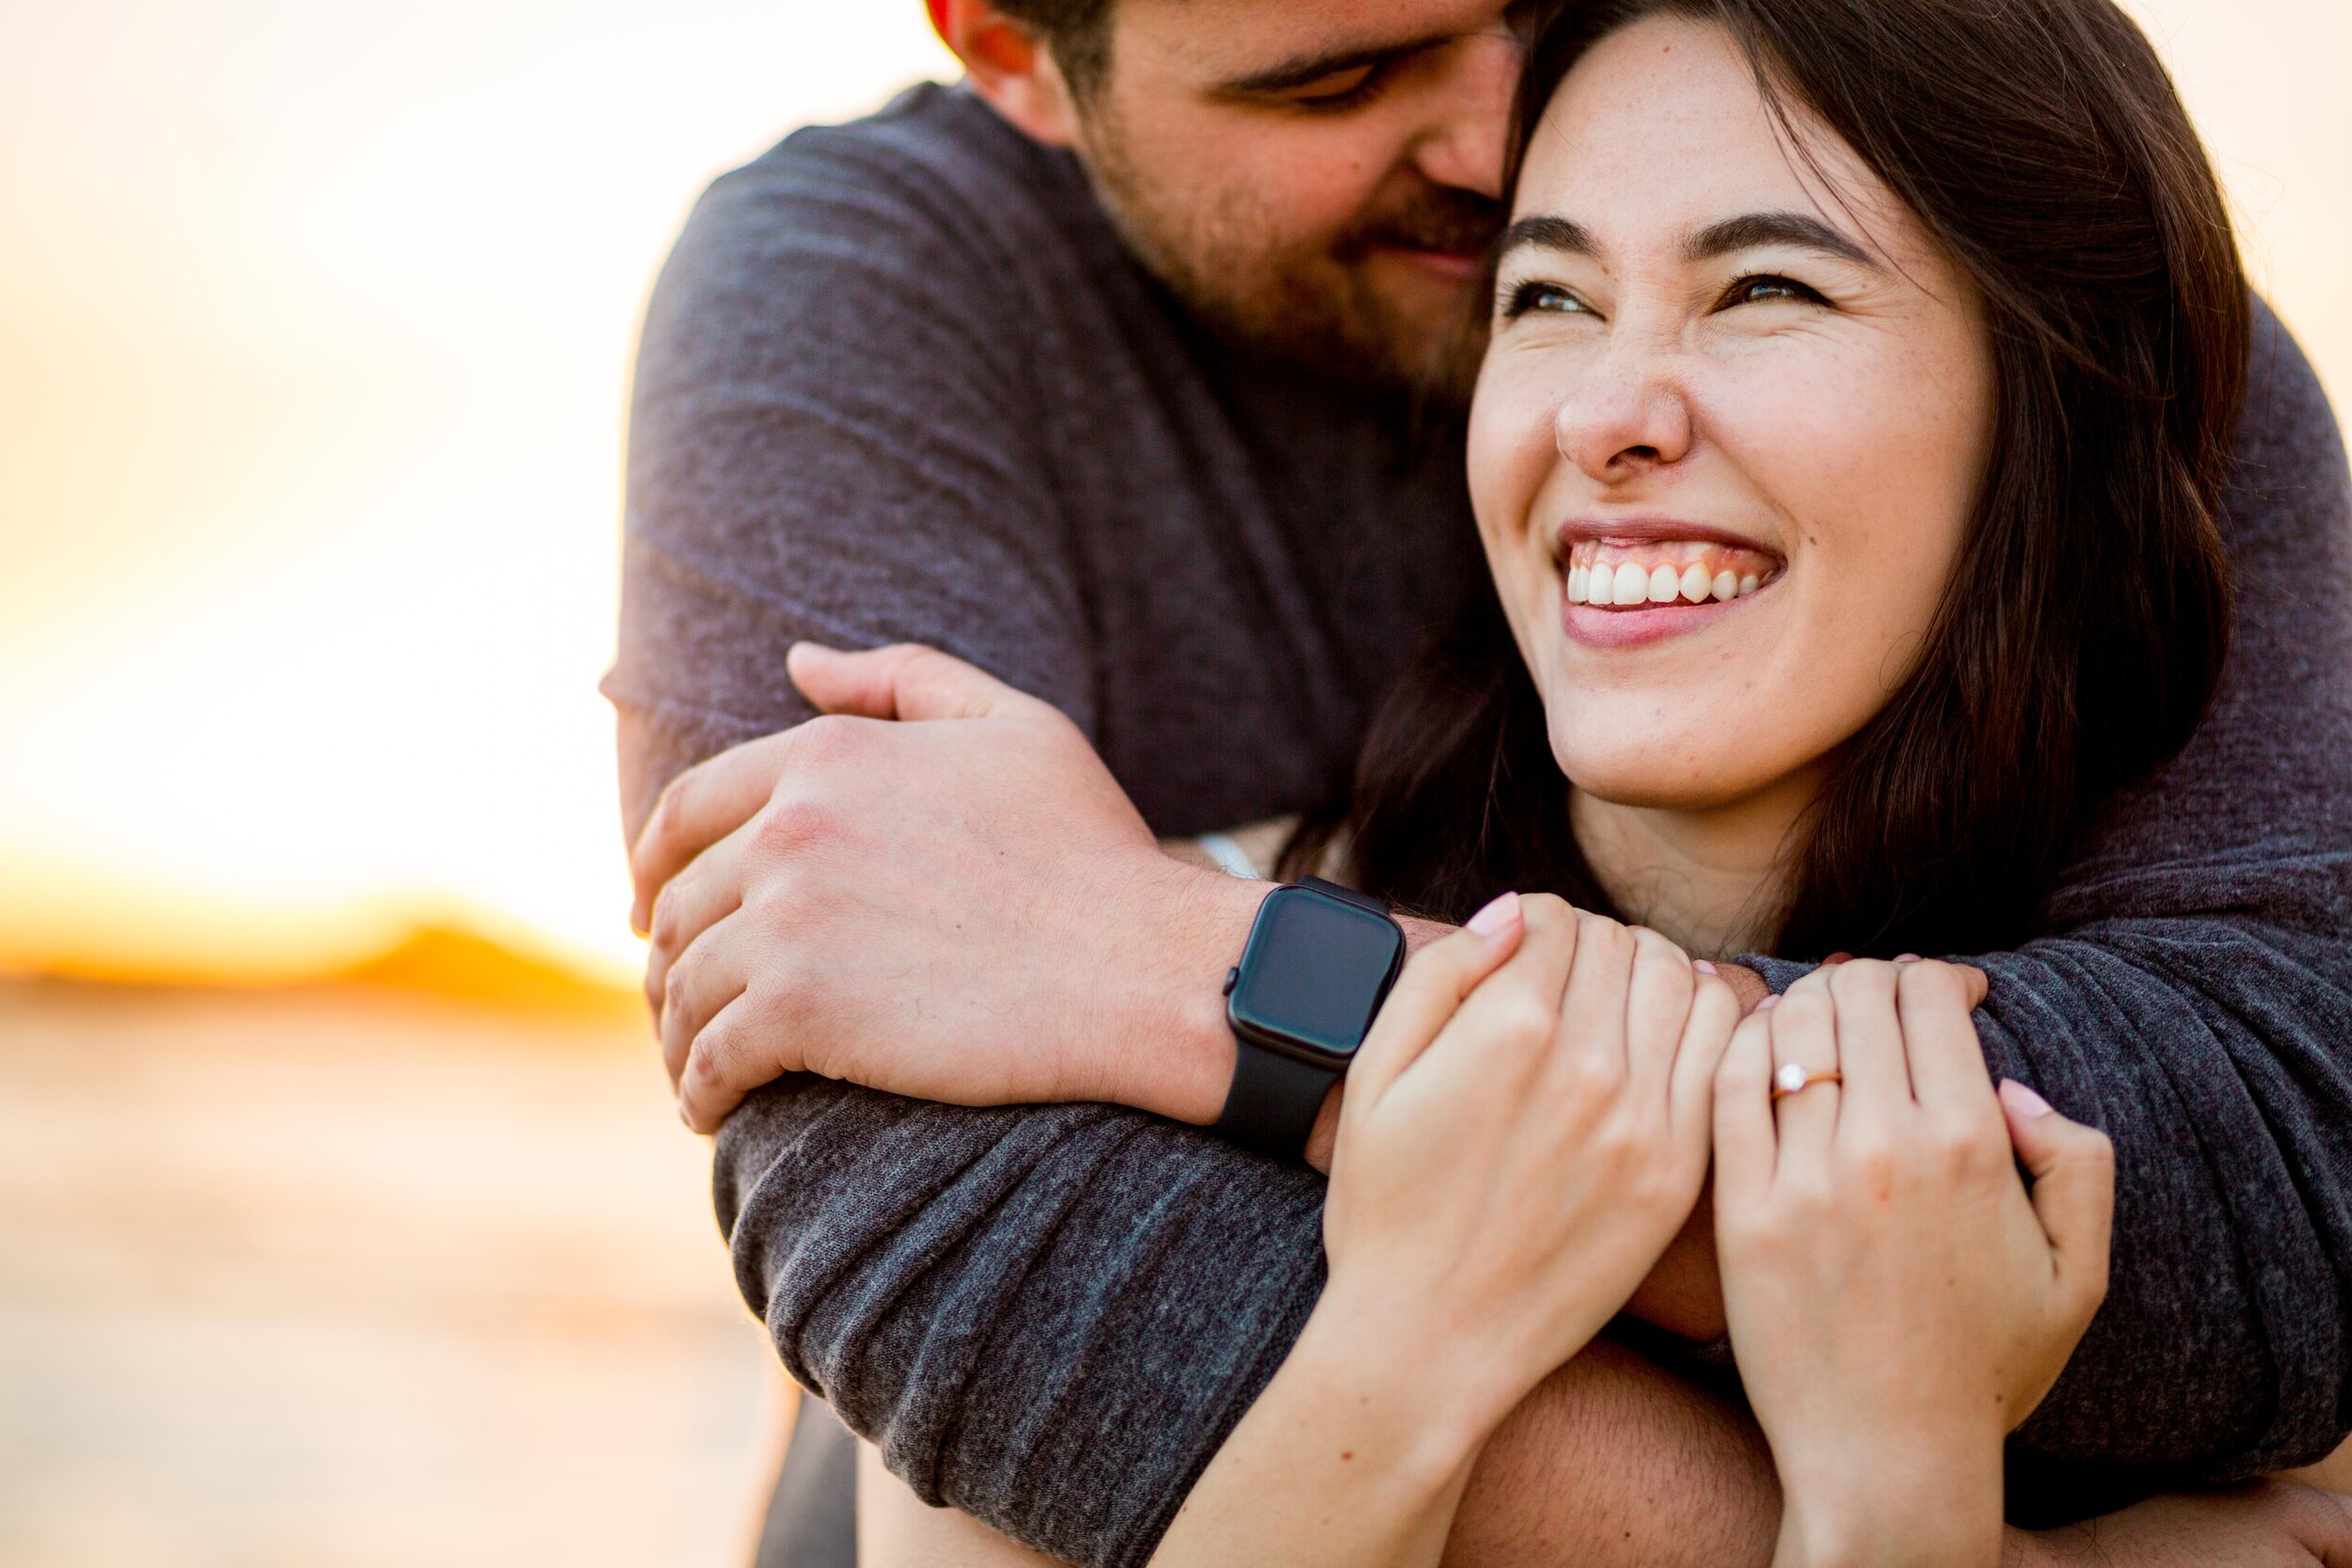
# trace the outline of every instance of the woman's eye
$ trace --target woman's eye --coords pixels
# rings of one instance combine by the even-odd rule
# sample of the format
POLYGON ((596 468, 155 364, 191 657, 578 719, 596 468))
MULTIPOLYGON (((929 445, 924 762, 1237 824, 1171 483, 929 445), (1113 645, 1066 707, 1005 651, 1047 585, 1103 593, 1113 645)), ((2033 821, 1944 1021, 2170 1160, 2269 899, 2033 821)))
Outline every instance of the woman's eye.
POLYGON ((1791 302, 1827 303, 1823 296, 1805 284, 1780 276, 1759 276, 1740 279, 1726 293, 1720 308, 1726 309, 1743 305, 1791 302))
POLYGON ((1590 313, 1589 308, 1572 292, 1557 284, 1528 280, 1508 291, 1503 300, 1502 314, 1505 320, 1514 320, 1533 312, 1572 314, 1590 313))

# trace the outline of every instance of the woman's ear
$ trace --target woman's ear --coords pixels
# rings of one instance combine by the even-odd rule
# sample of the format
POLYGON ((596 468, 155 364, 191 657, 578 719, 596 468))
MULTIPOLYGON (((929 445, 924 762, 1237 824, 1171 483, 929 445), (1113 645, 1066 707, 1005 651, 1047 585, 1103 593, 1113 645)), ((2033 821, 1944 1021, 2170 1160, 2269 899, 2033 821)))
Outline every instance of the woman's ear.
POLYGON ((1075 146, 1078 139, 1077 117, 1070 90, 1049 47, 1025 27, 1007 17, 986 0, 927 0, 932 23, 940 38, 963 64, 976 89, 1010 122, 1036 140, 1054 146, 1075 146))

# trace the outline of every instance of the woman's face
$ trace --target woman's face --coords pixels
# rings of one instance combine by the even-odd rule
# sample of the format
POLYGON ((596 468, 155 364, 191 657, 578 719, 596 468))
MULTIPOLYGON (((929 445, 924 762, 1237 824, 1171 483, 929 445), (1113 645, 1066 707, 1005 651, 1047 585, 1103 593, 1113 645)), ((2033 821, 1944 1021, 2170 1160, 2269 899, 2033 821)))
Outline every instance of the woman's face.
POLYGON ((1470 476, 1484 544, 1517 640, 1545 702, 1554 755, 1580 790, 1619 804, 1694 810, 1730 805, 1802 777, 1874 716, 1913 668, 1948 579, 1984 475, 1995 396, 1990 348, 1974 288, 1873 173, 1797 105, 1788 108, 1822 181, 1778 131, 1745 59, 1720 26, 1657 16, 1613 33, 1579 63, 1553 98, 1525 161, 1470 429, 1470 476))

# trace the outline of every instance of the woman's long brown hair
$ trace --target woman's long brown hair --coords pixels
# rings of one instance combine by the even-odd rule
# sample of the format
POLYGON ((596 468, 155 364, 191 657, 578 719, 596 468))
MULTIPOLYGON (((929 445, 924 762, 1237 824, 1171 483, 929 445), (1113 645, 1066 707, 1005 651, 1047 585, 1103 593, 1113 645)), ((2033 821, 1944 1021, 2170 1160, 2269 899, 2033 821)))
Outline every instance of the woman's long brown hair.
MULTIPOLYGON (((1517 121, 1522 148, 1565 73, 1600 38, 1660 12, 1720 23, 1745 52, 1785 127, 1799 103, 1855 150, 1945 246, 1981 292, 1996 365, 1997 405, 1991 464, 1947 592, 1914 673, 1877 716, 1837 752, 1796 848, 1772 950, 1785 956, 1959 952, 2014 944, 2102 800, 2174 755, 2201 722, 2220 678, 2231 631, 2231 583, 2216 521, 2250 349, 2250 299, 2218 183, 2169 77, 2144 35, 2110 0, 1592 0, 1560 6, 1535 29, 1517 121)), ((1556 891, 1589 909, 1611 907, 1572 837, 1566 784, 1549 749, 1543 706, 1489 594, 1420 659, 1375 721, 1350 787, 1293 846, 1295 864, 1344 831, 1359 882, 1406 906, 1456 919, 1503 889, 1556 891)), ((1763 709, 1724 722, 1771 724, 1763 709)))

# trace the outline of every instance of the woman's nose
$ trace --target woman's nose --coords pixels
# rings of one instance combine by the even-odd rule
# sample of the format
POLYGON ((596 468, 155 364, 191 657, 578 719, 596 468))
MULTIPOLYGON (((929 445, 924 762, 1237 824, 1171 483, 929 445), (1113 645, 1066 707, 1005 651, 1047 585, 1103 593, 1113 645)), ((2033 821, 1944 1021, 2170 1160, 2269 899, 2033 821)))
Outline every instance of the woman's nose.
POLYGON ((1587 371, 1562 399, 1554 417, 1555 443, 1560 453, 1597 483, 1622 483, 1682 459, 1692 442, 1692 422, 1688 401, 1656 360, 1629 353, 1614 353, 1587 371))

